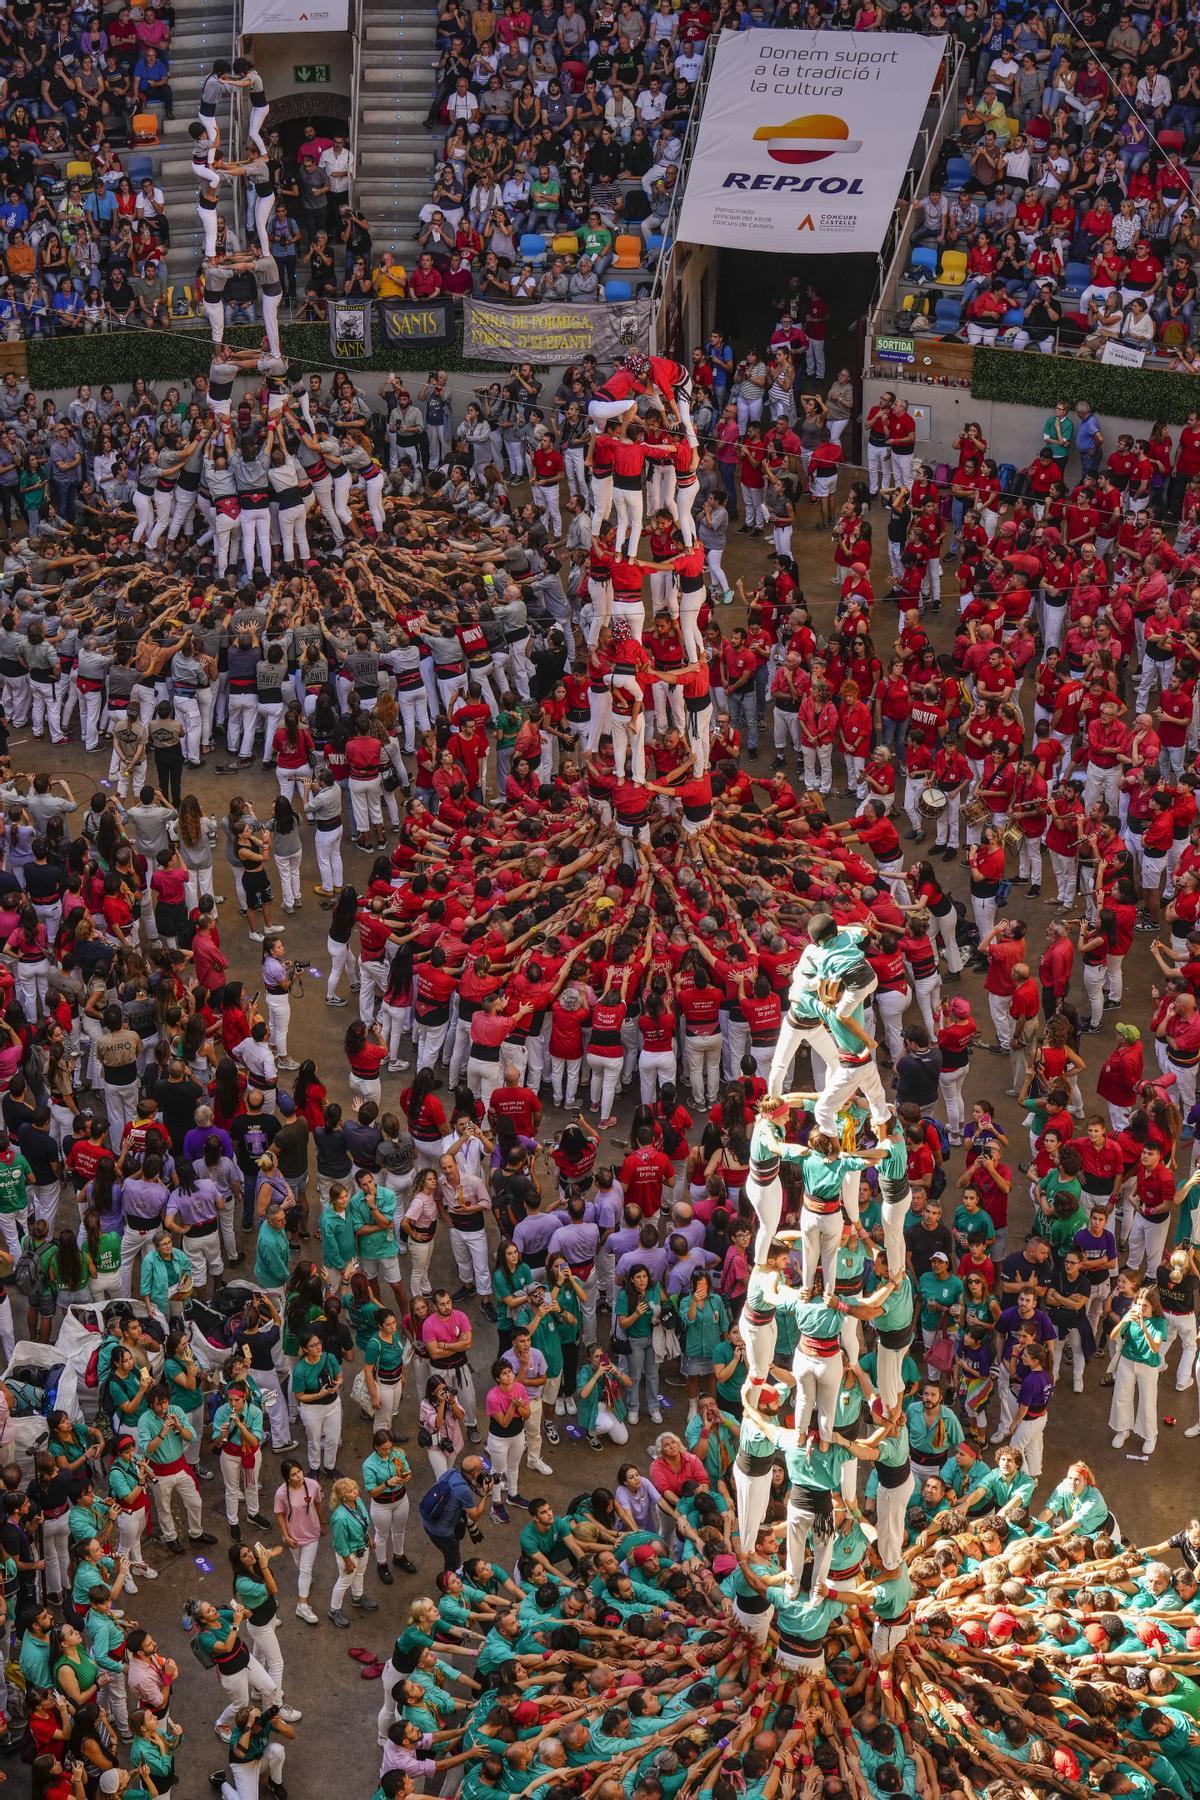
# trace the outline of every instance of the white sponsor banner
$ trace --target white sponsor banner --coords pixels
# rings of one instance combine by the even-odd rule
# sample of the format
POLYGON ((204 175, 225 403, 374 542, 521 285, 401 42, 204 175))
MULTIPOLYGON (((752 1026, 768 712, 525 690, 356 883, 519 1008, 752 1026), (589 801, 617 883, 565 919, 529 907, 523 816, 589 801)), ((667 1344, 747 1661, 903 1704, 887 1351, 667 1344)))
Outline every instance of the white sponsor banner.
POLYGON ((259 33, 308 32, 326 32, 343 31, 348 28, 348 0, 244 0, 242 31, 247 36, 259 33))
POLYGON ((790 254, 874 252, 880 248, 894 211, 901 180, 944 54, 944 37, 754 29, 723 34, 716 48, 680 214, 678 238, 693 243, 790 254))

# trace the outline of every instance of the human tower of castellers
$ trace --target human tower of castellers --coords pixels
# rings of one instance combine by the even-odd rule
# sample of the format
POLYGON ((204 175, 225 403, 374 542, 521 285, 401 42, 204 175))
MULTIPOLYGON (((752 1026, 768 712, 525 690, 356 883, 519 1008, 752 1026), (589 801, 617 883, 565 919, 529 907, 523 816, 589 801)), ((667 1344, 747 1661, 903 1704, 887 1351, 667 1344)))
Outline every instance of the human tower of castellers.
MULTIPOLYGON (((754 1115, 745 1191, 756 1223, 742 1235, 747 1281, 727 1311, 700 1257, 675 1294, 682 1371, 695 1395, 685 1429, 656 1436, 647 1468, 623 1460, 612 1479, 561 1504, 505 1486, 537 1424, 537 1440, 628 1444, 643 1346, 666 1317, 655 1239, 634 1208, 629 1253, 604 1269, 579 1189, 542 1235, 536 1198, 499 1261, 491 1298, 511 1313, 486 1401, 488 1456, 478 1455, 471 1328, 456 1304, 471 1288, 407 1300, 401 1327, 359 1273, 349 1289, 366 1336, 364 1404, 376 1427, 358 1481, 335 1471, 328 1497, 319 1479, 342 1434, 336 1303, 310 1261, 257 1292, 236 1331, 209 1429, 219 1455, 231 1538, 229 1594, 187 1603, 193 1659, 146 1625, 150 1497, 165 1548, 182 1552, 173 1500, 208 1570, 197 1448, 207 1429, 193 1343, 151 1280, 146 1318, 115 1308, 93 1363, 112 1437, 55 1412, 31 1483, 6 1479, 4 1592, 12 1644, 10 1747, 31 1763, 36 1794, 170 1794, 190 1745, 176 1717, 180 1686, 211 1680, 228 1764, 209 1778, 228 1800, 286 1796, 285 1765, 302 1713, 285 1703, 284 1589, 294 1578, 303 1627, 321 1623, 309 1602, 317 1562, 334 1559, 330 1619, 385 1623, 363 1577, 374 1563, 382 1600, 398 1569, 413 1578, 380 1648, 348 1651, 378 1695, 379 1793, 603 1794, 653 1800, 685 1792, 860 1795, 1193 1793, 1200 1771, 1197 1595, 1200 1519, 1146 1549, 1131 1547, 1083 1461, 1037 1502, 1053 1353, 1030 1289, 996 1319, 964 1323, 949 1388, 937 1373, 939 1253, 917 1294, 906 1260, 910 1145, 885 1097, 866 1011, 876 985, 860 928, 814 913, 754 1115), (425 1578, 404 1551, 412 1467, 401 1445, 406 1335, 427 1373, 416 1429, 433 1477, 417 1510, 442 1572, 425 1578), (288 1406, 271 1353, 281 1319, 310 1465, 292 1459, 288 1406), (508 1524, 505 1497, 527 1513, 511 1570, 480 1547, 485 1523, 508 1524), (260 1511, 259 1473, 266 1436, 284 1456, 270 1519, 260 1511), (578 1337, 588 1313, 596 1339, 597 1275, 611 1311, 611 1350, 578 1337), (1001 1398, 994 1466, 981 1453, 991 1387, 1001 1398), (798 1050, 807 1050, 814 1088, 788 1091, 798 1050), (160 1383, 148 1365, 158 1322, 169 1323, 160 1383), (923 1383, 911 1357, 918 1316, 929 1366, 923 1383)), ((1131 1407, 1163 1354, 1165 1327, 1148 1295, 1131 1293, 1112 1332, 1114 1377, 1131 1407)), ((364 1269, 404 1289, 394 1262, 371 1238, 388 1178, 363 1177, 364 1269)), ((321 1235, 327 1263, 354 1256, 324 1226, 345 1215, 346 1185, 333 1182, 321 1235)), ((692 1207, 673 1206, 680 1263, 702 1242, 692 1207)), ((149 1156, 123 1186, 135 1210, 160 1172, 149 1156)), ((264 1234, 278 1228, 278 1199, 269 1197, 254 1272, 264 1282, 264 1234)), ((461 1233, 472 1189, 439 1197, 461 1233)), ((185 1217, 197 1185, 189 1178, 165 1207, 185 1217)), ((342 1698, 308 1714, 358 1722, 342 1698)), ((146 1251, 170 1268, 170 1243, 146 1251)))
MULTIPOLYGON (((147 751, 141 697, 183 765, 210 748, 217 694, 202 646, 158 641, 154 668, 82 648, 76 685, 90 751, 105 697, 114 725, 114 799, 91 810, 76 845, 59 842, 74 801, 39 778, 7 791, 9 861, 26 893, 8 923, 20 1003, 45 1055, 46 1107, 23 1086, 24 1037, 7 1024, 0 1223, 34 1343, 88 1297, 111 1303, 82 1379, 98 1391, 97 1426, 55 1410, 31 1471, 5 1468, 0 1528, 9 1663, 6 1747, 29 1764, 35 1800, 194 1793, 208 1766, 191 1723, 209 1691, 227 1764, 209 1778, 226 1800, 284 1799, 287 1758, 301 1731, 360 1724, 360 1693, 377 1712, 378 1800, 424 1793, 622 1800, 1048 1796, 1192 1796, 1200 1783, 1199 1519, 1152 1546, 1133 1548, 1085 1462, 1038 1498, 1055 1375, 1107 1337, 1116 1443, 1155 1444, 1157 1380, 1171 1333, 1156 1293, 1123 1277, 1104 1208, 1066 1240, 1050 1281, 1042 1238, 1004 1259, 1004 1308, 959 1279, 912 1159, 928 1157, 929 1119, 900 1117, 885 1095, 867 1011, 880 987, 861 926, 810 910, 786 998, 745 982, 731 1102, 750 1131, 747 1163, 660 1205, 693 1121, 653 1063, 676 1058, 657 979, 680 1006, 692 1093, 715 1098, 722 998, 691 911, 746 879, 737 831, 715 817, 702 551, 691 517, 697 454, 686 370, 633 352, 587 400, 595 528, 616 512, 615 562, 593 555, 589 644, 615 644, 591 726, 589 778, 545 797, 537 729, 500 780, 499 809, 479 805, 490 746, 470 707, 509 671, 527 696, 530 636, 520 589, 497 605, 500 639, 455 638, 453 578, 421 524, 419 565, 403 561, 405 519, 344 586, 305 593, 292 646, 306 700, 281 724, 288 656, 255 606, 229 641, 229 719, 246 762, 261 720, 296 835, 230 817, 230 867, 263 956, 264 1017, 228 976, 201 829, 181 858, 161 793, 118 813, 147 751), (302 787, 331 916, 329 1005, 349 968, 362 1013, 346 1040, 357 1118, 345 1120, 309 1061, 284 1091, 290 969, 268 915, 271 853, 298 908, 299 825, 289 803, 302 787), (380 765, 444 710, 466 772, 411 803, 364 902, 342 882, 342 780, 310 765, 331 692, 354 731, 333 717, 322 752, 341 750, 360 849, 381 850, 380 765), (642 1057, 643 1101, 624 1165, 605 1169, 583 1115, 556 1143, 561 1206, 545 1206, 532 1179, 546 1043, 555 1100, 575 1100, 587 1029, 592 1108, 609 1127, 619 1074, 642 1057), (640 650, 644 576, 678 576, 679 659, 656 679, 682 693, 674 783, 646 784, 640 650), (566 1499, 520 1493, 519 1463, 543 1477, 561 1439, 624 1453, 608 1481, 566 1499), (218 1355, 194 1301, 240 1258, 233 1215, 253 1242, 253 1293, 218 1355), (308 1632, 378 1685, 294 1705, 290 1662, 308 1632), (679 554, 638 562, 646 462, 670 462, 679 554), (78 1115, 57 1005, 75 996, 109 1117, 78 1115), (186 1608, 154 1606, 157 1552, 183 1558, 186 1537, 216 1581, 186 1608), (343 1363, 362 1352, 355 1397, 371 1428, 357 1478, 343 1472, 343 1363), (108 1003, 109 969, 141 945, 133 902, 153 914, 149 978, 108 1003), (302 1123, 317 1137, 320 1261, 306 1253, 308 1156, 288 1175, 302 1123), (203 1443, 215 1449, 230 1543, 227 1575, 204 1506, 203 1443), (680 1431, 664 1426, 658 1371, 676 1362, 690 1401, 680 1431), (412 1030, 419 1067, 389 1115, 380 1085, 412 1030), (83 1229, 54 1232, 66 1135, 83 1229), (651 898, 670 892, 683 941, 657 952, 651 898), (679 432, 648 445, 631 414, 646 394, 679 432), (358 626, 396 619, 416 590, 421 600, 378 656, 358 626), (501 1355, 481 1363, 467 1301, 498 1331, 501 1355), (628 1447, 642 1391, 657 1434, 642 1460, 628 1447), (448 1238, 459 1286, 431 1284, 438 1235, 448 1238), (490 1554, 513 1506, 525 1519, 504 1564, 490 1554), (455 1093, 449 1118, 434 1093, 445 1048, 455 1093), (412 955, 427 924, 462 947, 412 955), (653 792, 679 804, 667 830, 647 817, 653 792), (267 1445, 283 1459, 269 1501, 260 1490, 267 1445), (407 1552, 413 1503, 426 1541, 420 1569, 407 1552), (625 1002, 656 948, 641 1017, 625 1002), (386 721, 379 667, 395 676, 399 704, 386 721), (486 1258, 489 1211, 504 1235, 494 1271, 486 1258), (50 955, 68 982, 48 1005, 50 955), (487 1384, 482 1454, 475 1373, 487 1384), (791 1089, 801 1051, 811 1086, 791 1089)), ((347 493, 361 480, 368 532, 384 533, 383 478, 365 437, 319 434, 279 352, 279 274, 267 250, 262 87, 246 62, 212 73, 193 132, 214 350, 207 427, 137 498, 144 541, 185 542, 204 464, 218 576, 240 529, 247 576, 271 569, 273 511, 289 568, 306 564, 308 487, 336 546, 355 527, 347 493), (259 281, 266 351, 223 348, 222 273, 245 264, 259 281), (221 256, 220 185, 237 173, 254 187, 260 255, 221 256), (268 443, 233 443, 229 397, 239 369, 266 378, 268 443), (220 157, 215 105, 230 81, 251 90, 250 160, 220 157)), ((1002 1253, 1001 1234, 971 1229, 999 1138, 985 1108, 969 1128, 962 1205, 969 1277, 1002 1253)), ((64 723, 34 628, 27 663, 4 678, 35 691, 34 731, 64 723)), ((1174 1335, 1194 1353, 1195 1276, 1166 1260, 1174 1335)), ((129 622, 139 576, 118 586, 81 576, 129 622)))

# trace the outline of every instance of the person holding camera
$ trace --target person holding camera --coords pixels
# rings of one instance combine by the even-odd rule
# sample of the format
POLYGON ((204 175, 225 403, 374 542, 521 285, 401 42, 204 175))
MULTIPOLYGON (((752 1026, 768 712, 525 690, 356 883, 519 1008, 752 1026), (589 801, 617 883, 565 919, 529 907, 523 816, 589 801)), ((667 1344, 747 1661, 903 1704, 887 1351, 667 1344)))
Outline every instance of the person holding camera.
POLYGON ((463 1410, 447 1383, 438 1376, 431 1376, 426 1385, 425 1393, 420 1405, 417 1441, 426 1451, 435 1482, 454 1465, 464 1445, 463 1410))
POLYGON ((479 1524, 490 1503, 493 1477, 480 1456, 473 1454, 464 1459, 461 1468, 451 1468, 442 1474, 422 1498, 419 1508, 422 1525, 434 1548, 441 1554, 445 1571, 457 1570, 462 1562, 461 1539, 467 1534, 475 1544, 483 1540, 479 1524))
POLYGON ((285 959, 283 938, 272 935, 264 946, 262 966, 262 979, 268 1018, 269 1039, 277 1070, 296 1070, 300 1065, 288 1056, 288 1033, 291 1015, 290 994, 296 967, 285 959))
POLYGON ((628 1440, 626 1395, 634 1387, 630 1377, 613 1362, 607 1352, 597 1344, 591 1349, 589 1367, 580 1382, 578 1392, 578 1415, 580 1428, 585 1432, 590 1448, 597 1451, 602 1448, 602 1440, 606 1437, 615 1445, 624 1445, 628 1440))

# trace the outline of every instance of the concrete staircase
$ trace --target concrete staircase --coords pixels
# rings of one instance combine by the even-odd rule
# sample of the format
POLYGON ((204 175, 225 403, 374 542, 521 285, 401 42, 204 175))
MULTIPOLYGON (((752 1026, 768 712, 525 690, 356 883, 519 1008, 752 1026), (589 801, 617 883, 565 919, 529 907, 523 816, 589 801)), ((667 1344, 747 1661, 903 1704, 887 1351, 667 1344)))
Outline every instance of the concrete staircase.
POLYGON ((393 251, 410 271, 417 260, 417 213, 429 198, 436 159, 434 134, 424 125, 434 90, 436 61, 436 13, 432 6, 391 6, 384 0, 361 0, 361 55, 358 115, 355 134, 356 200, 370 224, 376 257, 384 248, 393 251))
MULTIPOLYGON (((192 281, 202 255, 202 235, 196 211, 196 184, 190 169, 192 143, 186 134, 186 124, 196 117, 201 84, 215 58, 233 56, 234 0, 175 0, 175 24, 170 51, 171 77, 176 118, 165 126, 164 143, 153 155, 157 166, 157 180, 163 189, 171 230, 168 270, 173 279, 192 281)), ((235 214, 228 184, 222 184, 221 201, 227 223, 242 237, 242 222, 235 214)), ((218 115, 224 151, 230 153, 230 108, 222 105, 218 115)))

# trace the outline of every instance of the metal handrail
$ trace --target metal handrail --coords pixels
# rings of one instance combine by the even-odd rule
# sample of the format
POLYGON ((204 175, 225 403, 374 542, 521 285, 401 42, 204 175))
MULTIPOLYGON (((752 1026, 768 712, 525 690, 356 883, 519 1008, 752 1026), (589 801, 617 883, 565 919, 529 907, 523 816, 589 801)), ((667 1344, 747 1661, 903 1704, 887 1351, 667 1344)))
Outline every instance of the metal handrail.
POLYGON ((352 70, 350 104, 347 140, 350 148, 352 173, 349 186, 350 205, 357 206, 358 131, 359 127, 362 51, 363 27, 363 0, 355 0, 352 11, 352 70))
POLYGON ((651 349, 658 350, 657 332, 658 321, 665 297, 667 279, 674 259, 678 216, 686 183, 686 175, 699 123, 718 39, 721 34, 714 33, 709 36, 700 73, 695 84, 679 162, 679 173, 671 207, 662 224, 661 233, 663 242, 650 291, 650 317, 651 349))
POLYGON ((876 284, 867 319, 868 336, 878 330, 878 316, 886 295, 893 290, 907 253, 915 218, 915 202, 927 191, 932 171, 947 134, 949 120, 958 104, 957 91, 964 55, 963 46, 952 41, 948 47, 944 64, 941 104, 934 124, 922 127, 917 142, 924 140, 925 153, 919 169, 909 165, 898 198, 897 209, 879 253, 876 284))

